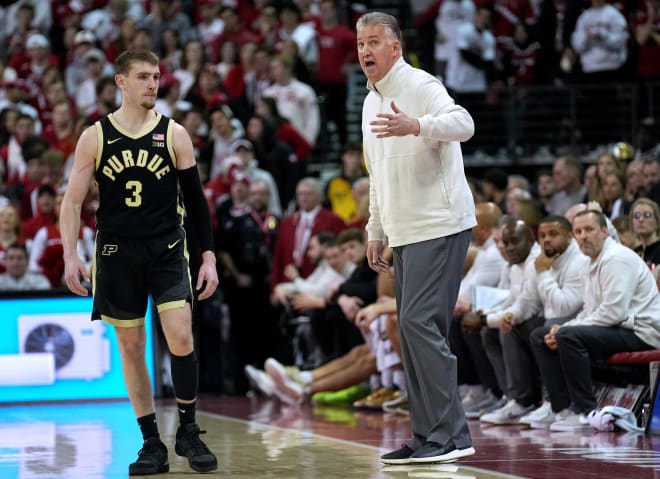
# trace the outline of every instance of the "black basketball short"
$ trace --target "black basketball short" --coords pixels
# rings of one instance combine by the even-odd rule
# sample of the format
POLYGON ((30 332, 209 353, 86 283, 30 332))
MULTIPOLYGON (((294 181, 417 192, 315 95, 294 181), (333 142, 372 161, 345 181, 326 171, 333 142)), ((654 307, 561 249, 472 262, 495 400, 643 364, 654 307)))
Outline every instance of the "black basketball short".
POLYGON ((145 238, 133 238, 98 232, 96 236, 94 265, 92 271, 93 305, 92 320, 99 319, 113 325, 123 327, 139 326, 144 324, 148 296, 152 297, 159 313, 166 310, 184 307, 186 302, 192 302, 192 292, 184 228, 176 228, 164 235, 145 238))

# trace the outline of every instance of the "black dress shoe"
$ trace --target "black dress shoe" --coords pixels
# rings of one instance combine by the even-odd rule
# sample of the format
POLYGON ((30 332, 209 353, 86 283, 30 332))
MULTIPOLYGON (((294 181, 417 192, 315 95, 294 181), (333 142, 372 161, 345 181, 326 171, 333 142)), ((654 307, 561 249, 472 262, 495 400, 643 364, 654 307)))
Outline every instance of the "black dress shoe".
POLYGON ((410 459, 410 463, 424 463, 447 462, 454 462, 460 458, 475 454, 475 451, 473 447, 459 449, 454 445, 453 440, 444 445, 431 441, 427 441, 426 444, 411 454, 410 459))
POLYGON ((407 464, 411 463, 411 457, 414 452, 408 445, 404 444, 401 448, 385 454, 380 457, 381 461, 386 464, 407 464))

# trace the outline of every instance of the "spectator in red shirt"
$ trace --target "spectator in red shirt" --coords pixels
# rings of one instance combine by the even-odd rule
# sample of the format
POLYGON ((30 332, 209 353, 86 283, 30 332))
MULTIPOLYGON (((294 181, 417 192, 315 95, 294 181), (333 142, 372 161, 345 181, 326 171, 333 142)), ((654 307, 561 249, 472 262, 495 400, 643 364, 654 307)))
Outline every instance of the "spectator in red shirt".
MULTIPOLYGON (((255 72, 255 54, 258 47, 256 43, 252 42, 246 42, 240 48, 238 55, 238 62, 230 66, 223 81, 224 86, 229 98, 229 105, 236 116, 243 122, 247 121, 254 108, 255 93, 256 89, 255 72)), ((226 41, 225 45, 232 44, 226 41)))
POLYGON ((66 159, 74 153, 77 138, 74 133, 75 128, 75 120, 71 105, 68 101, 64 100, 53 106, 53 119, 52 123, 44 132, 43 137, 49 142, 51 147, 60 151, 66 159))
POLYGON ((16 118, 13 131, 7 143, 0 147, 0 160, 2 163, 2 171, 5 182, 10 181, 15 181, 23 175, 25 171, 25 161, 23 153, 23 146, 26 140, 34 134, 34 118, 26 113, 19 113, 16 118))
POLYGON ((123 19, 119 28, 119 37, 111 42, 104 48, 108 62, 113 63, 120 53, 131 48, 132 43, 136 30, 136 23, 134 19, 129 17, 123 19))
POLYGON ((296 202, 299 210, 293 214, 286 217, 281 222, 273 257, 273 267, 271 277, 271 289, 280 283, 288 281, 284 271, 288 265, 294 265, 303 279, 313 272, 314 266, 306 254, 309 239, 323 230, 337 234, 346 228, 343 220, 329 209, 322 207, 322 192, 317 180, 313 178, 302 178, 296 188, 296 202))
POLYGON ((271 49, 275 49, 275 44, 278 39, 277 30, 279 23, 277 9, 272 5, 267 5, 261 9, 261 12, 258 18, 256 18, 252 26, 253 30, 259 34, 262 40, 261 42, 261 46, 271 49))
POLYGON ((39 113, 43 131, 45 131, 52 127, 53 117, 53 110, 55 105, 62 102, 68 102, 73 109, 74 108, 74 104, 71 98, 67 95, 65 85, 60 76, 45 84, 42 91, 37 99, 37 106, 39 113))
POLYGON ((221 18, 224 22, 224 27, 223 32, 214 39, 210 47, 212 61, 216 63, 220 60, 220 53, 224 42, 231 41, 240 46, 247 42, 251 42, 260 43, 260 37, 255 33, 249 30, 249 28, 241 23, 241 20, 236 10, 231 7, 225 7, 221 13, 221 18))
POLYGON ((219 76, 212 65, 208 65, 199 72, 196 82, 184 99, 202 111, 208 111, 218 105, 226 104, 228 100, 227 95, 222 90, 222 85, 220 81, 219 76))
POLYGON ((637 11, 635 18, 635 37, 638 45, 637 72, 640 77, 644 80, 660 80, 660 0, 646 0, 644 4, 644 8, 637 11))
POLYGON ((506 83, 509 85, 524 86, 532 85, 535 81, 537 62, 541 47, 539 43, 530 39, 527 26, 521 22, 515 26, 514 35, 512 41, 506 40, 502 47, 503 51, 502 60, 506 83))
POLYGON ((275 99, 271 97, 261 97, 257 102, 255 106, 255 114, 262 115, 270 120, 276 129, 276 135, 277 139, 291 147, 293 150, 299 163, 306 163, 307 159, 312 147, 308 141, 291 124, 288 120, 280 115, 275 99))
POLYGON ((329 119, 335 123, 342 144, 346 143, 346 117, 347 79, 348 67, 357 64, 356 41, 356 35, 353 30, 338 22, 337 4, 336 0, 323 0, 320 4, 320 23, 317 33, 318 37, 319 53, 318 69, 316 79, 318 93, 325 98, 326 113, 329 119))
POLYGON ((55 201, 56 193, 54 188, 49 184, 43 184, 37 188, 37 212, 35 216, 26 220, 23 225, 23 235, 29 247, 37 232, 40 228, 53 224, 55 220, 55 201))
MULTIPOLYGON (((53 288, 61 287, 63 283, 64 265, 62 239, 59 224, 59 217, 62 195, 57 195, 55 202, 55 223, 40 228, 34 238, 30 252, 29 265, 29 270, 34 273, 40 273, 47 277, 53 288)), ((92 229, 82 223, 78 235, 77 249, 79 256, 84 259, 87 269, 91 268, 92 261, 94 256, 94 233, 92 229)))
POLYGON ((514 34, 515 26, 519 23, 524 23, 531 26, 535 21, 536 16, 530 0, 495 0, 493 8, 494 12, 492 24, 492 33, 496 40, 498 49, 501 49, 504 43, 512 41, 514 34))
POLYGON ((18 53, 12 56, 9 63, 16 71, 19 77, 26 80, 30 89, 30 97, 34 96, 38 90, 42 85, 41 81, 44 70, 50 65, 59 66, 59 60, 57 56, 50 53, 50 41, 42 34, 35 33, 28 36, 26 43, 26 49, 24 53, 18 53))
POLYGON ((30 136, 25 140, 21 146, 22 153, 24 157, 25 164, 22 172, 16 172, 7 183, 7 196, 10 197, 15 204, 20 205, 20 214, 22 219, 31 218, 36 211, 36 189, 45 182, 48 171, 46 162, 42 159, 42 155, 47 151, 50 145, 47 140, 39 136, 30 136))

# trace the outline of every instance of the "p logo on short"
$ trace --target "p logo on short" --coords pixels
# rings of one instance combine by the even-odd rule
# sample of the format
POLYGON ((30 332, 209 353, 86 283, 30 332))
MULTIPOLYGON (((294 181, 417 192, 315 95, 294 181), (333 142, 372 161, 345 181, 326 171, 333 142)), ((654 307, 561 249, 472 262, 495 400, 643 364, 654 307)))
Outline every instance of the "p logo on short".
POLYGON ((104 244, 103 247, 101 254, 107 256, 108 256, 118 251, 118 245, 114 244, 104 244))

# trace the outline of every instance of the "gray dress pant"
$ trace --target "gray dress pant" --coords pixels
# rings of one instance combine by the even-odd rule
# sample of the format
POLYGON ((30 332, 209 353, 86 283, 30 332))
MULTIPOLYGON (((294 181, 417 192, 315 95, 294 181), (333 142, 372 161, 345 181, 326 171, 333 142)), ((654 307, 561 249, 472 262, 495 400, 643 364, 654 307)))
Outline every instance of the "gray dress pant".
POLYGON ((513 327, 510 333, 500 333, 500 338, 511 399, 515 399, 521 406, 539 406, 542 400, 542 395, 540 375, 530 344, 530 336, 532 331, 543 324, 544 320, 542 317, 533 317, 522 323, 513 327))
POLYGON ((451 353, 447 337, 459 289, 463 265, 471 234, 468 230, 453 235, 394 248, 394 265, 399 329, 405 374, 407 382, 413 439, 409 446, 415 451, 427 441, 432 441, 444 446, 452 440, 457 449, 471 448, 472 442, 457 386, 457 370, 456 357, 451 353))

